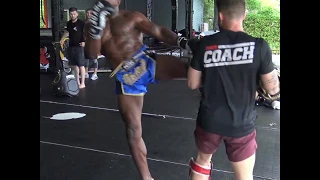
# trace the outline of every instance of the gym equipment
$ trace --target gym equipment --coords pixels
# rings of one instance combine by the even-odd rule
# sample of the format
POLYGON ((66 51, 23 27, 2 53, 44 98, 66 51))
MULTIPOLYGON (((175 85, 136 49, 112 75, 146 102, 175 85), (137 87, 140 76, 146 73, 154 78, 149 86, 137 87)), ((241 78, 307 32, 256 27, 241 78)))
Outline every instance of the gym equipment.
POLYGON ((186 37, 187 39, 191 39, 192 37, 193 21, 193 12, 194 14, 193 7, 193 0, 187 0, 185 1, 186 5, 186 17, 185 21, 186 37))
POLYGON ((53 86, 53 91, 55 96, 68 96, 70 97, 77 96, 79 92, 79 87, 73 71, 71 68, 63 68, 59 69, 57 74, 52 84, 53 86))
MULTIPOLYGON (((69 38, 65 38, 64 40, 63 38, 63 44, 58 46, 58 43, 57 46, 59 50, 59 57, 56 58, 56 61, 59 62, 58 71, 56 76, 52 84, 53 86, 53 92, 55 96, 68 96, 70 97, 77 96, 79 92, 79 89, 78 84, 73 71, 69 66, 68 63, 66 56, 66 50, 69 45, 69 38)), ((55 48, 55 52, 58 52, 57 48, 55 48)))
POLYGON ((184 51, 180 47, 170 46, 163 44, 159 44, 161 45, 149 46, 148 50, 147 48, 147 53, 153 53, 161 55, 169 55, 177 57, 181 57, 184 56, 184 51))
POLYGON ((69 46, 69 38, 67 37, 63 39, 62 42, 63 42, 62 45, 60 43, 60 49, 59 53, 61 61, 62 60, 67 60, 66 55, 67 57, 67 52, 66 50, 69 46))
POLYGON ((146 4, 147 2, 146 6, 148 6, 146 8, 147 10, 146 15, 147 13, 147 18, 151 21, 152 21, 153 9, 153 0, 147 0, 146 4))
POLYGON ((177 31, 178 14, 178 0, 171 0, 172 14, 172 25, 171 30, 176 33, 177 33, 178 29, 177 31))
MULTIPOLYGON (((53 73, 57 72, 56 71, 55 52, 52 42, 52 37, 48 36, 42 36, 40 35, 40 72, 53 73)), ((41 32, 42 31, 40 28, 40 34, 41 32)))

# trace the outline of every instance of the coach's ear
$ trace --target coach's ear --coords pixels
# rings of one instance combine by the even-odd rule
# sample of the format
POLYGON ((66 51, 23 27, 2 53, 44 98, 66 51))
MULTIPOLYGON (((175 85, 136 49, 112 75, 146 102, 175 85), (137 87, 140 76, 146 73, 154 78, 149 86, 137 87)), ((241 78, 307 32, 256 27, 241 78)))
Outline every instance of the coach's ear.
POLYGON ((223 13, 219 12, 220 23, 222 21, 223 21, 224 18, 223 13))
POLYGON ((118 0, 118 6, 120 6, 122 0, 118 0))
POLYGON ((243 16, 243 19, 244 21, 248 12, 248 10, 245 10, 245 12, 243 16))

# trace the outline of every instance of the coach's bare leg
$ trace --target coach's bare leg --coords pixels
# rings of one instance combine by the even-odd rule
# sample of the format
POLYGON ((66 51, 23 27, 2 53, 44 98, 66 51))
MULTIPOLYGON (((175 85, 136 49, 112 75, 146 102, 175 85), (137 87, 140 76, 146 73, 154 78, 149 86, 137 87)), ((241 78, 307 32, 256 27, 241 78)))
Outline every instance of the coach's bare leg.
POLYGON ((147 150, 144 142, 142 136, 142 129, 141 120, 143 104, 144 96, 138 96, 118 95, 118 103, 120 112, 125 124, 127 138, 131 153, 134 161, 136 165, 141 176, 142 180, 151 180, 152 178, 149 170, 146 155, 147 157, 147 150))
POLYGON ((255 163, 255 154, 252 155, 252 156, 242 161, 238 162, 231 162, 232 167, 235 174, 235 180, 253 180, 253 171, 255 163))

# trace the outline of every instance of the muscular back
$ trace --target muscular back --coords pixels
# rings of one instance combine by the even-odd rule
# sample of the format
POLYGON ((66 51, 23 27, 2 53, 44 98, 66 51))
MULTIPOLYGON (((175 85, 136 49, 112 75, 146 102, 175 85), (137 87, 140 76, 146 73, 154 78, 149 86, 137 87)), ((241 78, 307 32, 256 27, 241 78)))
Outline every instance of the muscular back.
POLYGON ((135 12, 129 11, 119 11, 119 14, 111 18, 110 17, 106 27, 104 30, 103 35, 101 41, 101 53, 108 58, 111 62, 114 68, 119 65, 122 61, 130 59, 141 47, 143 45, 142 40, 142 32, 136 28, 135 12))

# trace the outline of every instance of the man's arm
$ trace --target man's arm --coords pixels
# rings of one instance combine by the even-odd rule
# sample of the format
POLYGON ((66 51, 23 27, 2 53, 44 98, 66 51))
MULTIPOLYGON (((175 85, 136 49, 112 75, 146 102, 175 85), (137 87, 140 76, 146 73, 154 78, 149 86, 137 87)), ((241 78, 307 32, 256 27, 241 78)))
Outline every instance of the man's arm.
POLYGON ((202 85, 202 79, 203 61, 204 51, 202 47, 201 49, 201 42, 199 42, 200 49, 199 47, 198 49, 199 51, 193 54, 193 57, 190 64, 188 71, 188 87, 193 90, 196 89, 200 88, 202 85))
POLYGON ((174 32, 167 28, 159 26, 148 20, 142 13, 138 12, 133 12, 133 18, 135 19, 136 23, 136 28, 143 33, 147 35, 152 36, 161 41, 169 45, 175 46, 179 45, 177 43, 178 39, 178 35, 174 33, 174 32))
POLYGON ((261 50, 261 60, 259 72, 263 87, 267 92, 269 94, 272 96, 278 95, 280 92, 279 80, 277 75, 277 71, 276 71, 272 62, 272 52, 267 42, 263 40, 261 50))
POLYGON ((188 73, 188 87, 193 90, 200 88, 202 86, 202 82, 201 78, 202 76, 202 72, 193 68, 189 66, 188 73))
POLYGON ((82 36, 80 38, 80 46, 84 47, 85 45, 85 22, 81 20, 80 22, 81 22, 82 36))
POLYGON ((86 25, 85 21, 81 21, 81 28, 83 33, 81 37, 80 36, 81 39, 80 40, 81 42, 85 42, 85 25, 86 25))

